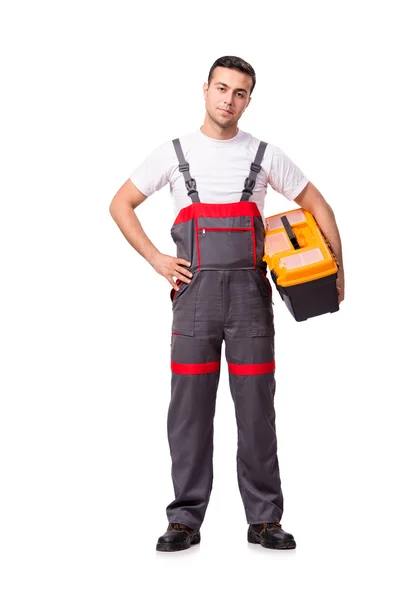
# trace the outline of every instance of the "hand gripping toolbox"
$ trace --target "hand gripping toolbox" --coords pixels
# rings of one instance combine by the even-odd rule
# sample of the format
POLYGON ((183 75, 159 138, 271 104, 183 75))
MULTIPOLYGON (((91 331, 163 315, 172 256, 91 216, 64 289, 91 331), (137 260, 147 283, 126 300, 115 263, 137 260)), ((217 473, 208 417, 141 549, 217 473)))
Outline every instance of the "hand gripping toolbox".
POLYGON ((262 259, 269 267, 272 278, 279 293, 296 321, 302 321, 315 316, 339 310, 338 297, 336 286, 338 264, 331 247, 319 228, 312 214, 302 209, 297 209, 288 212, 277 214, 266 219, 266 227, 265 254, 262 259))

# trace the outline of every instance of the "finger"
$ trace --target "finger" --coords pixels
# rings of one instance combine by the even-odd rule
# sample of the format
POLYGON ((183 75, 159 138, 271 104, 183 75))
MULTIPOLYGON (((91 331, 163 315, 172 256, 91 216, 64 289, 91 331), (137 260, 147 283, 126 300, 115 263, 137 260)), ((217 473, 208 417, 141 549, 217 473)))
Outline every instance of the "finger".
POLYGON ((174 274, 177 277, 183 281, 187 283, 190 283, 191 279, 190 277, 185 277, 185 275, 183 274, 185 270, 181 270, 183 271, 181 272, 177 270, 174 274))
POLYGON ((340 304, 342 301, 344 297, 344 293, 342 288, 340 284, 338 282, 336 286, 338 297, 338 303, 340 304))
POLYGON ((187 266, 191 266, 191 263, 188 261, 182 258, 177 258, 176 261, 177 264, 181 264, 187 266))
POLYGON ((171 276, 167 276, 167 279, 170 283, 173 288, 177 291, 179 291, 179 287, 175 282, 171 276))
MULTIPOLYGON (((182 267, 176 267, 177 273, 178 271, 181 277, 183 276, 181 275, 186 276, 190 281, 193 275, 190 271, 187 270, 182 267)), ((186 282, 188 280, 183 277, 183 278, 186 282)))
MULTIPOLYGON (((192 277, 192 273, 183 267, 181 267, 179 263, 181 263, 187 266, 189 266, 192 264, 184 259, 177 258, 176 261, 175 267, 176 271, 180 274, 178 276, 185 275, 191 279, 192 277)), ((183 279, 187 282, 188 282, 187 279, 183 279)))

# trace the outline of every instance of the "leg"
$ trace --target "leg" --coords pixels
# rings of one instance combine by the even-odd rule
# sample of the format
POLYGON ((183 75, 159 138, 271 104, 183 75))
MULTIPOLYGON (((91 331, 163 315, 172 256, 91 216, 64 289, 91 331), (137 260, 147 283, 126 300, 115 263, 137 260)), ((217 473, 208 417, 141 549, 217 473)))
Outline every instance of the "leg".
POLYGON ((172 475, 175 498, 166 508, 168 522, 182 523, 196 530, 200 528, 203 521, 211 493, 213 477, 213 425, 216 397, 220 374, 220 363, 222 339, 222 331, 218 331, 216 304, 218 300, 218 281, 219 275, 215 272, 208 276, 205 275, 201 287, 197 287, 196 300, 193 300, 195 287, 191 291, 191 297, 182 298, 179 311, 174 312, 178 317, 174 318, 171 348, 171 400, 168 413, 168 438, 172 462, 172 475), (177 334, 176 330, 183 329, 185 325, 185 331, 194 335, 177 334), (193 331, 188 329, 187 320, 194 323, 193 331), (193 320, 192 311, 197 315, 193 320), (184 314, 184 321, 179 317, 184 314))
POLYGON ((225 331, 226 358, 228 363, 230 388, 235 407, 238 432, 237 466, 238 482, 248 523, 265 523, 280 522, 283 512, 283 501, 277 453, 277 442, 275 422, 274 396, 275 392, 274 331, 270 292, 256 273, 249 272, 235 275, 229 281, 231 303, 228 322, 225 331), (248 285, 243 296, 243 281, 248 285), (241 296, 241 302, 237 301, 241 296))

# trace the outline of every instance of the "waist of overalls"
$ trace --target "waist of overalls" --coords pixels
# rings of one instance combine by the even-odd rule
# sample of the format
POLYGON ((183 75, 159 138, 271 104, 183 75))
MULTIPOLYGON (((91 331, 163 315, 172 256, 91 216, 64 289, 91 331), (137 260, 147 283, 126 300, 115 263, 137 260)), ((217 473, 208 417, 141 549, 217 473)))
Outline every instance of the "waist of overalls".
POLYGON ((266 264, 261 260, 264 253, 264 242, 265 230, 263 221, 257 206, 254 202, 241 202, 226 204, 211 204, 197 203, 182 209, 178 215, 171 229, 171 235, 177 247, 177 257, 187 260, 191 263, 189 270, 193 272, 203 270, 217 270, 266 269, 266 264))

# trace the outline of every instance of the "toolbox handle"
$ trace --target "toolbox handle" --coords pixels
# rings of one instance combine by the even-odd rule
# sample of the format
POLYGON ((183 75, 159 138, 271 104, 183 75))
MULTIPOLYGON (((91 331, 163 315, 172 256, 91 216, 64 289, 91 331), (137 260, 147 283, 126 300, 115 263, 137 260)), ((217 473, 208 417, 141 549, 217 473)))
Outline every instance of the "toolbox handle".
POLYGON ((295 249, 300 249, 300 247, 297 239, 290 224, 286 215, 281 217, 281 220, 288 236, 290 241, 295 249))

